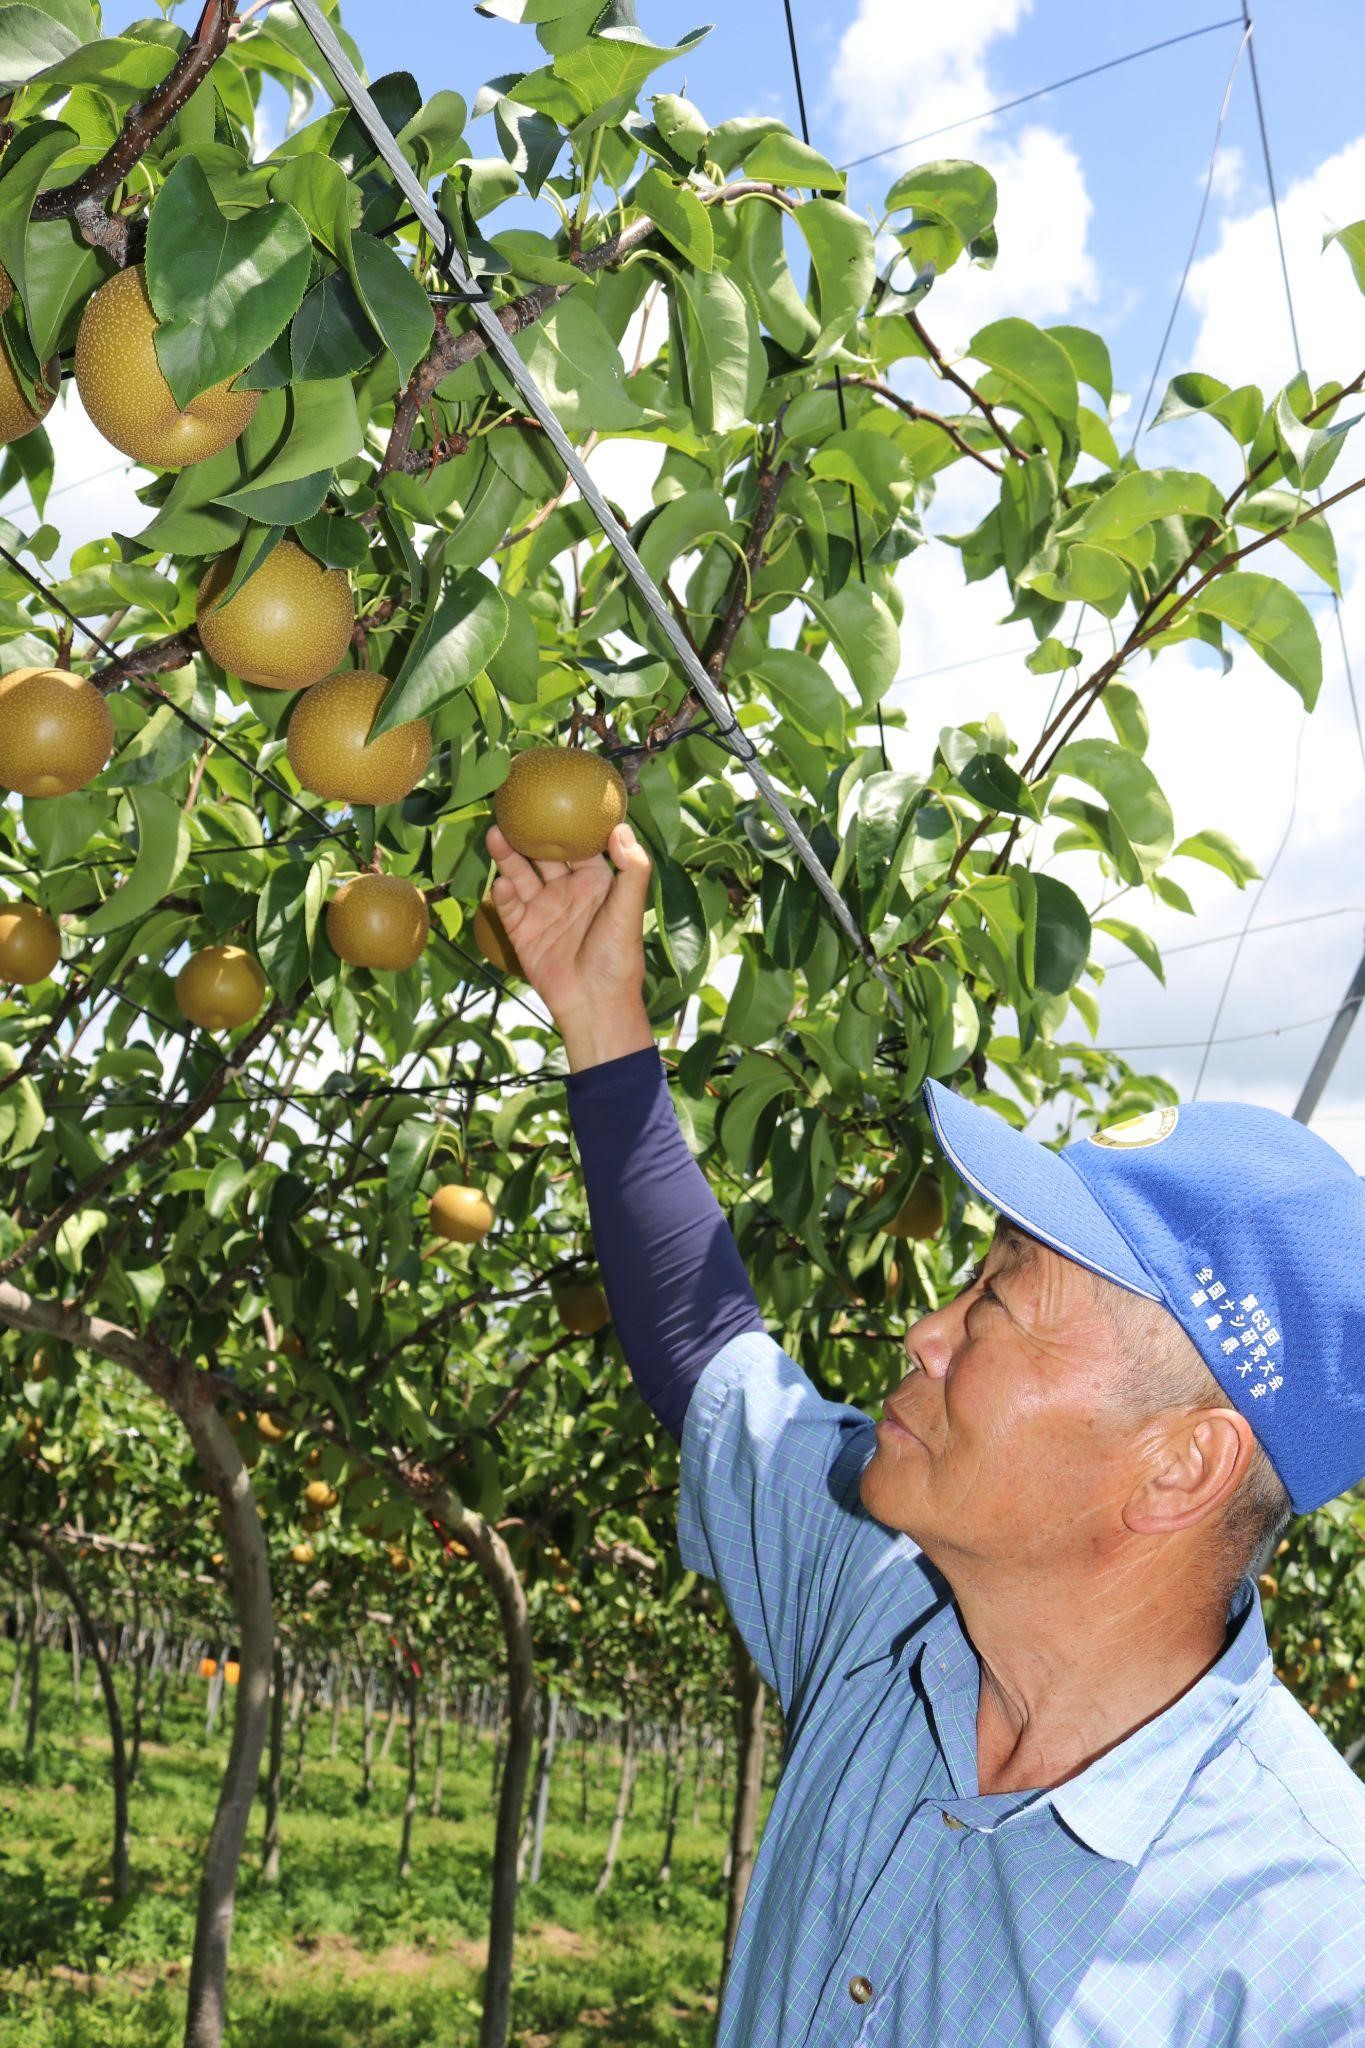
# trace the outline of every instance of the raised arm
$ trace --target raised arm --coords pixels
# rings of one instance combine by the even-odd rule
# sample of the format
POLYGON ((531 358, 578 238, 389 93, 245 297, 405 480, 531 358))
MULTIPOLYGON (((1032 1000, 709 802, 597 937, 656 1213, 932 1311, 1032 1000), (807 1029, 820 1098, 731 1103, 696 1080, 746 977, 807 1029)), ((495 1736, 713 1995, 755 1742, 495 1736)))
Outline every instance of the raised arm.
POLYGON ((569 1063, 568 1100, 583 1169, 597 1255, 618 1338, 641 1397, 679 1441, 691 1394, 707 1363, 736 1335, 765 1327, 728 1224, 681 1132, 644 1004, 643 924, 651 861, 626 824, 614 831, 606 857, 583 863, 530 862, 515 853, 496 826, 487 842, 500 871, 492 895, 526 979, 548 1005, 563 1038, 569 1063))

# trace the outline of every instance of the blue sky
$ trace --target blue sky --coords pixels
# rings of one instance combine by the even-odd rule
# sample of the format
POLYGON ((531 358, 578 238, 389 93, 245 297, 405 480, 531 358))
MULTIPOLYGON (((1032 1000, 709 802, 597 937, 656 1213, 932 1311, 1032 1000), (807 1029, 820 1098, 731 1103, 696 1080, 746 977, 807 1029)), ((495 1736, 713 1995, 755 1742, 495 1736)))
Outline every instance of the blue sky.
MULTIPOLYGON (((1365 937, 1365 753, 1357 739, 1331 607, 1318 596, 1327 667, 1320 709, 1305 725, 1290 690, 1244 653, 1226 679, 1177 650, 1135 677, 1153 717, 1149 758, 1173 800, 1181 834, 1212 824, 1232 833, 1265 870, 1291 827, 1273 879, 1254 906, 1219 877, 1186 862, 1178 870, 1200 913, 1194 922, 1146 902, 1119 908, 1171 945, 1217 940, 1171 958, 1164 988, 1106 938, 1097 950, 1114 968, 1102 994, 1104 1037, 1193 1090, 1234 944, 1250 908, 1258 927, 1240 953, 1201 1090, 1291 1108, 1331 1011, 1344 991, 1365 937)), ((938 283, 923 311, 931 332, 952 350, 1001 313, 1094 325, 1110 340, 1118 386, 1142 399, 1195 225, 1218 111, 1241 32, 1228 26, 1066 88, 993 121, 966 126, 853 174, 850 203, 875 210, 893 176, 910 163, 941 155, 976 156, 999 178, 1001 259, 993 273, 959 269, 938 283)), ((1235 1, 1150 0, 1142 10, 1079 0, 960 0, 932 13, 905 0, 794 0, 813 141, 838 163, 1237 11, 1235 1)), ((1268 0, 1256 10, 1256 48, 1309 371, 1351 378, 1365 362, 1365 307, 1339 254, 1322 255, 1323 231, 1365 216, 1365 116, 1359 94, 1365 27, 1357 0, 1268 0)), ((1208 219, 1163 373, 1194 367, 1275 391, 1295 369, 1245 58, 1235 82, 1208 219)), ((1001 628, 1001 590, 963 586, 955 554, 934 545, 905 563, 904 735, 894 735, 898 764, 923 767, 941 725, 998 710, 1026 747, 1039 722, 1038 683, 1023 670, 1019 628, 1001 628)), ((471 100, 482 80, 538 61, 533 32, 475 15, 471 0, 344 0, 344 18, 373 75, 408 67, 426 92, 452 85, 471 100)), ((781 0, 712 0, 718 25, 687 59, 658 73, 657 89, 686 90, 713 122, 747 112, 798 120, 781 0)), ((1365 1023, 1355 1033, 1323 1108, 1322 1132, 1365 1169, 1365 1023)), ((1336 523, 1346 591, 1342 620, 1365 695, 1365 622, 1357 590, 1365 561, 1365 515, 1353 500, 1336 523)), ((1224 476, 1229 446, 1168 428, 1143 440, 1145 462, 1209 461, 1224 476)), ((660 43, 673 43, 707 17, 688 0, 639 0, 641 21, 660 43)), ((970 478, 951 473, 929 521, 937 531, 963 531, 981 515, 970 478)), ((120 523, 99 487, 65 501, 101 533, 120 523)), ((97 452, 75 420, 62 475, 80 478, 97 467, 97 452)), ((111 27, 147 11, 146 0, 111 0, 104 13, 111 27)), ((488 122, 471 130, 477 150, 496 148, 488 122)), ((1291 562, 1278 568, 1301 588, 1311 583, 1291 562)), ((1358 472, 1361 458, 1348 452, 1340 480, 1358 472)))

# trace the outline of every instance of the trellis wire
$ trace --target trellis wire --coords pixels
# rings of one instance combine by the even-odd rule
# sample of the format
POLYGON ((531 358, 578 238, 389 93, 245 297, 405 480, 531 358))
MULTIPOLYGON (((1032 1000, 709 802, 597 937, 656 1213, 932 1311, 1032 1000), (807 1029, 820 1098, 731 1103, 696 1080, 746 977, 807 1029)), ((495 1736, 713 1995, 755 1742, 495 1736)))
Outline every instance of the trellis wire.
MULTIPOLYGON (((487 303, 472 301, 469 308, 490 349, 540 425, 622 563, 641 600, 676 657, 687 680, 704 703, 789 840, 842 931, 887 990, 895 1015, 903 1015, 902 999, 794 815, 759 759, 758 750, 730 713, 730 707, 680 629, 664 597, 645 568, 628 535, 576 451, 497 316, 487 303)), ((315 0, 296 0, 297 11, 394 179, 432 239, 438 265, 460 292, 468 296, 470 283, 450 229, 406 161, 396 141, 315 0)))

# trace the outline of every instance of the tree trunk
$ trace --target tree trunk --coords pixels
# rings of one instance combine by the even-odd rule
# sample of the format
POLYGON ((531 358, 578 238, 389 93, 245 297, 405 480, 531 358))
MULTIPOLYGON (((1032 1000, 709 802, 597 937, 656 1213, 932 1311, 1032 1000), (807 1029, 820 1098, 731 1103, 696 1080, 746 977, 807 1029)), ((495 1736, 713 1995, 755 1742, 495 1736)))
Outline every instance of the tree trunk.
POLYGON ((557 1687, 550 1692, 548 1726, 541 1749, 534 1801, 535 1818, 530 1871, 530 1882, 535 1885, 539 1880, 541 1871, 550 1779, 555 1756, 559 1708, 559 1692, 557 1687))
POLYGON ((388 1760, 400 1714, 401 1698, 398 1682, 396 1676, 392 1683, 390 1706, 388 1719, 378 1759, 382 1763, 388 1760))
POLYGON ((704 1771, 706 1747, 706 1730, 699 1726, 696 1740, 693 1787, 692 1818, 691 1824, 694 1830, 700 1827, 702 1818, 702 1801, 704 1786, 704 1771))
POLYGON ((280 1818, 284 1729, 284 1706, 285 1678, 282 1651, 277 1641, 272 1658, 272 1679, 270 1700, 266 1790, 261 1879, 263 1885, 273 1887, 278 1883, 280 1871, 280 1818))
POLYGON ((159 1745, 165 1741, 164 1723, 170 1675, 170 1661, 167 1657, 163 1662, 159 1678, 155 1716, 155 1722, 152 1739, 159 1745))
POLYGON ((418 1727, 419 1677, 410 1660, 406 1686, 408 1715, 407 1732, 407 1780, 398 1865, 398 1881, 405 1884, 411 1874, 411 1837, 417 1802, 420 1741, 418 1727))
POLYGON ((586 1826, 588 1817, 589 1789, 589 1768, 590 1748, 586 1729, 581 1733, 580 1746, 580 1826, 586 1826))
POLYGON ((22 1595, 16 1593, 14 1646, 15 1650, 15 1662, 6 1714, 7 1721, 13 1719, 18 1712, 22 1696, 25 1661, 25 1611, 22 1595))
POLYGON ((307 1741, 314 1697, 315 1677, 310 1677, 310 1681, 306 1684, 296 1722, 296 1741, 293 1767, 289 1785, 288 1796, 292 1799, 300 1788, 306 1760, 307 1741))
POLYGON ((19 1539, 41 1556, 73 1610, 78 1627, 83 1630, 95 1663, 107 1716, 110 1736, 114 1815, 112 1855, 113 1899, 126 1899, 131 1889, 128 1843, 128 1772, 122 1715, 108 1653, 100 1638, 83 1595, 53 1539, 40 1533, 19 1539))
POLYGON ((346 1697, 344 1669, 338 1659, 333 1668, 333 1691, 329 1759, 334 1762, 338 1759, 341 1721, 346 1697))
POLYGON ((600 1898, 605 1892, 611 1880, 623 1831, 635 1770, 635 1723, 633 1711, 628 1711, 625 1719, 620 1772, 616 1804, 603 1865, 594 1890, 594 1896, 600 1898))
POLYGON ((143 1733, 145 1673, 148 1647, 141 1621, 141 1590, 134 1582, 132 1741, 129 1762, 129 1783, 135 1783, 139 1773, 143 1733))
POLYGON ((671 1863, 675 1840, 682 1778, 682 1762, 685 1746, 685 1721, 679 1721, 670 1746, 673 1753, 674 1767, 672 1771, 666 1825, 665 1839, 658 1880, 661 1885, 671 1881, 671 1863))
POLYGON ((226 1666, 229 1654, 229 1644, 223 1643, 219 1647, 214 1674, 209 1683, 206 1705, 205 1730, 205 1742, 211 1739, 226 1688, 226 1666))
POLYGON ((443 1789, 445 1740, 448 1708, 447 1693, 443 1685, 438 1697, 435 1739, 435 1760, 432 1791, 429 1810, 431 1817, 440 1817, 443 1789))
POLYGON ((24 1750, 25 1762, 31 1760, 36 1744, 41 1698, 41 1674, 40 1641, 43 1616, 43 1605, 38 1567, 35 1559, 31 1566, 31 1592, 33 1611, 29 1640, 28 1706, 24 1750))
POLYGON ((364 1676, 362 1695, 362 1782, 356 1802, 362 1807, 368 1805, 372 1795, 376 1679, 373 1671, 367 1671, 364 1676))
POLYGON ((74 1612, 68 1618, 68 1629, 72 1666, 73 1701, 78 1726, 79 1725, 82 1702, 80 1687, 80 1666, 81 1662, 80 1641, 80 1623, 74 1612))
POLYGON ((764 1710, 766 1689, 755 1664, 732 1625, 736 1698, 737 1771, 731 1835, 727 1915, 723 1954, 723 1974, 728 1969, 754 1859, 764 1755, 764 1710))

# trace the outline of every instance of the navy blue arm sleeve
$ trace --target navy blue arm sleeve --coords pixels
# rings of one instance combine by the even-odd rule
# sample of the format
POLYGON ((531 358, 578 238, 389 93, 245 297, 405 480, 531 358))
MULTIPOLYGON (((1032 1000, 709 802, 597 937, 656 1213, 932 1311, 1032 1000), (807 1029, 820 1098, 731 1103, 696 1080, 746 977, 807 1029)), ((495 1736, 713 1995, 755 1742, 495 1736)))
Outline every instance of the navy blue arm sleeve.
POLYGON ((766 1328, 732 1232, 683 1136, 668 1090, 666 1071, 657 1048, 651 1046, 570 1074, 567 1085, 570 1114, 582 1164, 595 1246, 615 1328, 637 1389, 658 1418, 679 1442, 691 1394, 705 1366, 733 1336, 766 1328))

